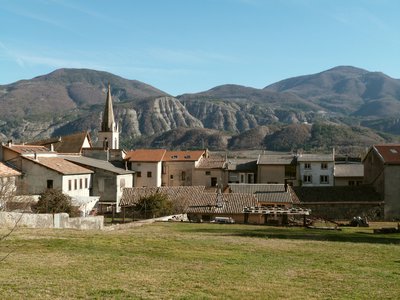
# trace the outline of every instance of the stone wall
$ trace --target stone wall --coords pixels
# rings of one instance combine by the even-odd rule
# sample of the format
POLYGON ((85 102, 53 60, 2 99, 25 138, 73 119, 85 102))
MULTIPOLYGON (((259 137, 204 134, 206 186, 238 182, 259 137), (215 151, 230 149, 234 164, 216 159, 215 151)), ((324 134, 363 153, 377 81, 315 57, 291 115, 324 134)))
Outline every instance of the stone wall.
POLYGON ((320 203, 302 203, 300 207, 311 209, 311 217, 322 218, 336 220, 350 220, 354 217, 360 216, 362 217, 366 217, 370 220, 374 220, 378 221, 383 219, 384 214, 383 210, 384 206, 374 203, 326 203, 322 202, 320 203))
POLYGON ((8 212, 0 212, 0 227, 10 228, 14 227, 17 222, 19 227, 36 228, 65 228, 85 230, 99 230, 103 229, 104 225, 104 217, 102 216, 81 217, 77 218, 70 218, 67 213, 53 214, 36 214, 8 212))

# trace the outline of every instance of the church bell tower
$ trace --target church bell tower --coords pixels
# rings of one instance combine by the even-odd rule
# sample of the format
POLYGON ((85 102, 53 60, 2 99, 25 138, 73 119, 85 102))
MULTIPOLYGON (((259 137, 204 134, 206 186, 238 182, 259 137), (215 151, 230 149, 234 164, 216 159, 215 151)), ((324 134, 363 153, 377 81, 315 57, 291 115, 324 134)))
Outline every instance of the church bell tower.
POLYGON ((108 88, 106 102, 104 110, 103 117, 101 125, 101 131, 98 132, 98 147, 102 147, 104 149, 119 149, 119 131, 118 124, 115 122, 113 108, 110 84, 108 84, 108 88))

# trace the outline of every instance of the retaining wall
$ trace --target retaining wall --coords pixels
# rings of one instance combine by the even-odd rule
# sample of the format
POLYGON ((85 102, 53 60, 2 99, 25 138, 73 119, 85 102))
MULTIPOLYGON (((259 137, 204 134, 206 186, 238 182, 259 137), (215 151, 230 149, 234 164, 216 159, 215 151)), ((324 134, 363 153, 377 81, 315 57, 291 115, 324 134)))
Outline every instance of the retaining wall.
POLYGON ((13 228, 17 222, 19 227, 36 228, 67 228, 85 230, 99 230, 103 229, 104 225, 104 216, 94 216, 84 217, 70 218, 67 213, 51 214, 34 214, 26 213, 4 212, 0 212, 0 227, 13 228))

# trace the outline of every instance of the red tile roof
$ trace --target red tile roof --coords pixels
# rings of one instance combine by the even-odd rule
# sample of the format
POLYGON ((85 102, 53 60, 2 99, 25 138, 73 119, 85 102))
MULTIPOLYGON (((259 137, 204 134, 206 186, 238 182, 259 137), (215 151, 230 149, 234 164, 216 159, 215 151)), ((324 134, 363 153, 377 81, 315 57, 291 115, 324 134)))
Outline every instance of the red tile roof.
POLYGON ((388 144, 384 145, 375 145, 373 146, 380 155, 382 158, 385 164, 400 164, 400 144, 388 144))
POLYGON ((5 177, 18 176, 22 174, 18 171, 8 166, 1 162, 0 163, 0 177, 5 177))
POLYGON ((126 155, 125 159, 131 162, 161 162, 167 150, 163 149, 136 149, 138 150, 129 151, 126 155))
POLYGON ((205 151, 203 150, 198 150, 196 151, 167 151, 163 159, 163 161, 198 161, 204 154, 205 156, 205 151))
POLYGON ((42 153, 46 153, 50 152, 49 149, 43 146, 31 145, 13 145, 9 146, 4 146, 7 148, 11 150, 20 154, 27 154, 42 153))
POLYGON ((62 158, 56 157, 40 157, 37 159, 25 158, 28 160, 38 164, 64 175, 87 174, 92 173, 94 172, 90 170, 73 163, 66 160, 62 158))

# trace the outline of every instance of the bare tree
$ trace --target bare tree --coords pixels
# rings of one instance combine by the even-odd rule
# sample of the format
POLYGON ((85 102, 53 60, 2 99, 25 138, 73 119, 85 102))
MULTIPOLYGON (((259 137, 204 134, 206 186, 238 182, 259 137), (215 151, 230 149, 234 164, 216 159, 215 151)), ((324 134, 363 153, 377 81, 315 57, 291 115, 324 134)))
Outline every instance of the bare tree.
MULTIPOLYGON (((0 212, 11 211, 16 203, 22 211, 18 217, 16 218, 14 223, 9 231, 0 237, 0 242, 4 240, 8 237, 17 229, 18 225, 21 220, 23 216, 23 211, 27 210, 27 207, 31 205, 31 200, 22 203, 22 197, 17 195, 17 191, 21 190, 22 182, 18 180, 13 176, 9 177, 0 177, 0 212)), ((15 249, 10 249, 8 253, 2 257, 0 257, 0 262, 4 261, 9 255, 15 251, 15 249)))

